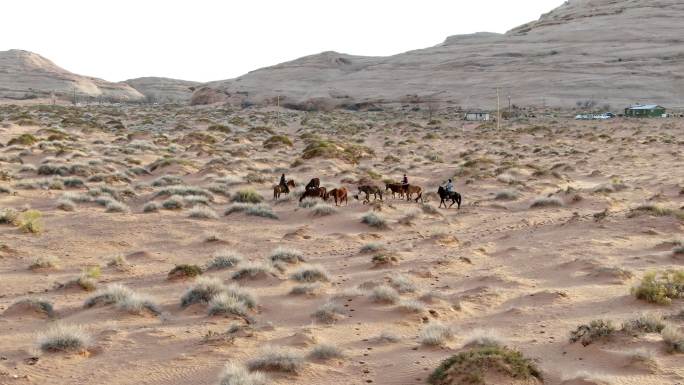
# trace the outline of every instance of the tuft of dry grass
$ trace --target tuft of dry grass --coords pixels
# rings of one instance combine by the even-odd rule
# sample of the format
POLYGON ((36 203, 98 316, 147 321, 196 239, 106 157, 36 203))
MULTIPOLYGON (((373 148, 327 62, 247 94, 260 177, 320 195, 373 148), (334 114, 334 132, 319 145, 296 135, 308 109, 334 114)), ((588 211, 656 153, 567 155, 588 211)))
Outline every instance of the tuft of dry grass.
POLYGON ((328 282, 330 279, 328 274, 326 270, 320 265, 305 265, 298 269, 290 275, 290 279, 300 282, 328 282))
POLYGON ((308 355, 309 359, 320 360, 326 360, 344 358, 344 352, 338 347, 334 345, 328 344, 318 344, 312 348, 308 355))
POLYGON ((48 330, 40 334, 37 341, 38 345, 43 352, 74 352, 86 350, 91 346, 91 337, 82 327, 78 326, 59 323, 50 327, 48 330))
POLYGON ((341 319, 343 315, 344 309, 343 307, 333 302, 327 302, 317 308, 317 310, 311 315, 316 319, 321 322, 327 324, 332 324, 341 319))
POLYGON ((393 304, 397 303, 400 299, 400 295, 396 290, 391 287, 385 285, 381 285, 373 288, 369 293, 369 297, 373 302, 378 303, 389 304, 393 304))
POLYGON ((226 364, 220 376, 219 385, 267 385, 267 378, 260 372, 250 372, 245 366, 236 364, 237 363, 230 363, 226 364))
POLYGON ((368 226, 380 229, 384 229, 388 228, 388 226, 385 218, 381 215, 373 212, 370 212, 362 216, 361 222, 368 225, 368 226))
POLYGON ((274 371, 290 373, 295 373, 301 370, 304 364, 304 360, 299 354, 292 350, 287 348, 281 348, 270 346, 266 346, 258 355, 247 362, 247 365, 250 370, 255 370, 274 371))
POLYGON ((454 334, 452 328, 448 326, 436 322, 432 322, 422 329, 419 334, 419 340, 422 345, 429 346, 438 346, 443 345, 454 338, 454 334))
POLYGON ((584 347, 596 341, 609 339, 614 336, 617 330, 611 321, 599 319, 597 320, 593 320, 589 323, 580 325, 570 334, 570 342, 580 342, 584 347))

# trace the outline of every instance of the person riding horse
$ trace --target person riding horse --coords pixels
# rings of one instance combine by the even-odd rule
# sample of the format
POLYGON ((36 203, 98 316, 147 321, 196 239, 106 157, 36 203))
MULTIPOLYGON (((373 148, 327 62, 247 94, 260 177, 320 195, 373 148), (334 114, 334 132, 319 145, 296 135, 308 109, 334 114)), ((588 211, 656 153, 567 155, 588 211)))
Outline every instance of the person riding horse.
POLYGON ((448 181, 446 185, 445 186, 446 191, 450 194, 454 192, 454 186, 452 182, 452 179, 448 179, 448 181))
POLYGON ((286 194, 290 193, 289 192, 289 188, 286 180, 284 172, 281 176, 279 184, 280 188, 281 186, 281 191, 286 194))

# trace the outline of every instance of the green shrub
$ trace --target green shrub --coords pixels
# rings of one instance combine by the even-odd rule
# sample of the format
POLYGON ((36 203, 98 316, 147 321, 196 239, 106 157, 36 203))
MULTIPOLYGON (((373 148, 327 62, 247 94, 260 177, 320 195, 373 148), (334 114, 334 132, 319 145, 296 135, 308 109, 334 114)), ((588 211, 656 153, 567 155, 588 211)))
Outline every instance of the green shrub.
POLYGON ((22 134, 17 137, 11 139, 7 144, 9 146, 15 145, 30 146, 38 142, 38 139, 34 136, 30 134, 22 134))
POLYGON ((182 264, 174 267, 168 274, 168 279, 183 278, 189 278, 198 276, 202 274, 202 269, 196 265, 182 264))
POLYGON ((645 274, 640 284, 632 289, 632 293, 638 299, 653 303, 667 305, 671 303, 673 299, 684 298, 684 270, 669 270, 658 274, 655 272, 650 272, 645 274))
POLYGON ((42 212, 35 210, 27 210, 19 215, 17 222, 17 227, 24 232, 37 234, 43 232, 42 212))
POLYGON ((250 203, 254 204, 262 202, 264 198, 253 189, 243 189, 245 190, 240 190, 236 192, 233 196, 232 201, 242 203, 250 203))
POLYGON ((272 149, 278 147, 292 147, 293 145, 292 141, 286 136, 282 135, 275 135, 270 137, 263 142, 263 146, 268 149, 272 149))

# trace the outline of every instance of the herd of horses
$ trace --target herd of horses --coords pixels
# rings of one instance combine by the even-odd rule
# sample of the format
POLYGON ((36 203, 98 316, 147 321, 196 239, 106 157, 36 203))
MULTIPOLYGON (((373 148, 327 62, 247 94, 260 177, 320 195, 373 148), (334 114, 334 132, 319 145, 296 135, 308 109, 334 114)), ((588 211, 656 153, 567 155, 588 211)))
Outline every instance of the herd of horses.
MULTIPOLYGON (((370 203, 370 197, 373 196, 374 201, 378 199, 383 202, 383 196, 388 190, 392 195, 394 200, 398 194, 400 199, 419 201, 424 202, 423 197, 423 190, 421 186, 399 183, 386 183, 384 191, 380 186, 369 184, 363 184, 358 186, 358 193, 353 197, 358 200, 361 194, 365 195, 363 202, 365 204, 370 203)), ((300 202, 307 198, 320 199, 327 201, 333 197, 336 207, 343 203, 348 204, 348 190, 344 187, 339 187, 329 190, 320 186, 320 178, 313 178, 308 183, 299 199, 300 202)), ((447 191, 443 186, 439 186, 437 193, 440 198, 440 203, 439 207, 451 208, 455 203, 460 210, 462 198, 458 192, 452 191, 447 191), (451 201, 451 204, 447 206, 447 201, 451 201)), ((282 194, 289 194, 290 190, 296 188, 295 180, 289 179, 285 186, 281 185, 274 186, 273 191, 274 199, 279 199, 282 194)))

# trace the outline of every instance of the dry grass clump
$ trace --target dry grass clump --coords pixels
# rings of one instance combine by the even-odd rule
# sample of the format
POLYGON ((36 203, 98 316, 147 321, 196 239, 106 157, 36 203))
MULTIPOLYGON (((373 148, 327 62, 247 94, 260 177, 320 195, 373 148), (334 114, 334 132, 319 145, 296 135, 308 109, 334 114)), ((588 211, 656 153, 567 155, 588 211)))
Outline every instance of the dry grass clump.
POLYGON ((252 359, 247 362, 247 367, 252 370, 276 371, 280 372, 295 373, 302 369, 304 362, 303 358, 293 350, 285 348, 279 348, 271 346, 267 346, 260 352, 258 356, 252 359))
POLYGON ((111 200, 106 203, 105 207, 105 211, 109 213, 125 213, 130 211, 127 205, 124 204, 115 200, 111 200))
POLYGON ((25 299, 14 302, 10 307, 11 308, 19 307, 22 308, 28 308, 36 311, 50 318, 54 317, 55 313, 53 305, 49 302, 41 299, 29 298, 30 299, 25 299))
POLYGON ((311 315, 320 322, 327 324, 332 324, 339 320, 343 318, 344 312, 344 308, 341 306, 333 302, 327 302, 322 305, 318 307, 316 311, 311 315))
POLYGON ((160 206, 157 202, 151 201, 152 202, 147 202, 143 207, 143 212, 148 213, 154 212, 158 212, 160 208, 160 206))
POLYGON ((644 204, 630 210, 630 211, 627 215, 628 219, 642 215, 649 215, 658 217, 669 216, 673 216, 681 220, 684 220, 684 210, 672 209, 653 204, 644 204))
POLYGON ((233 273, 232 278, 236 280, 248 278, 253 279, 263 278, 274 274, 274 270, 272 266, 267 264, 254 262, 249 262, 240 266, 238 270, 233 273))
POLYGON ((684 334, 676 326, 672 325, 668 325, 662 330, 661 335, 666 346, 667 351, 671 353, 684 353, 684 334))
POLYGON ((622 331, 633 335, 637 335, 645 333, 660 333, 666 326, 661 316, 653 314, 649 314, 647 315, 642 315, 637 318, 624 322, 622 326, 622 331))
POLYGON ((121 255, 117 255, 108 261, 107 266, 113 267, 121 271, 126 271, 130 269, 132 265, 131 264, 126 258, 125 256, 121 255))
POLYGON ((265 199, 253 189, 244 189, 238 191, 233 195, 232 200, 233 202, 246 203, 250 203, 255 204, 260 203, 265 199))
POLYGON ((298 269, 290 275, 290 279, 300 282, 328 282, 330 278, 326 270, 322 266, 318 265, 306 265, 298 269))
POLYGON ((279 262, 284 262, 294 264, 301 262, 305 262, 302 252, 296 249, 287 248, 279 247, 272 251, 269 257, 270 261, 274 263, 279 262))
POLYGON ((91 337, 80 326, 61 324, 61 323, 53 326, 43 333, 39 335, 37 343, 41 350, 45 352, 73 352, 87 350, 91 345, 91 337))
POLYGON ((70 212, 75 211, 76 207, 76 205, 73 201, 66 199, 62 198, 57 201, 57 208, 61 210, 70 212))
POLYGON ((19 212, 14 209, 10 208, 5 208, 1 210, 0 211, 0 224, 5 224, 16 225, 17 222, 19 217, 19 212))
POLYGON ((519 195, 516 191, 509 190, 505 190, 503 191, 497 192, 495 196, 495 200, 515 200, 517 199, 519 195))
POLYGON ((404 274, 398 274, 390 277, 390 285, 400 293, 414 293, 417 289, 415 282, 408 276, 404 274))
POLYGON ((298 206, 302 208, 311 208, 315 206, 320 203, 317 199, 313 198, 306 198, 299 202, 298 206))
POLYGON ((312 348, 308 355, 309 359, 320 360, 327 360, 339 358, 344 358, 344 352, 338 347, 334 345, 328 344, 318 344, 312 348))
POLYGON ((593 320, 588 324, 579 325, 576 330, 572 331, 570 337, 570 342, 580 342, 584 347, 596 341, 609 339, 614 336, 618 330, 613 325, 611 321, 607 320, 597 319, 598 320, 593 320))
POLYGON ((675 299, 684 298, 684 270, 669 270, 658 274, 655 272, 650 272, 645 274, 640 284, 632 289, 632 293, 637 299, 641 299, 653 303, 665 305, 669 305, 675 299))
POLYGON ((167 210, 178 210, 182 209, 185 205, 183 198, 180 196, 171 196, 171 197, 163 201, 161 204, 162 207, 167 210))
POLYGON ((485 385, 485 377, 488 372, 495 373, 516 379, 523 380, 536 379, 535 383, 542 383, 543 381, 541 373, 532 360, 524 357, 520 352, 504 347, 481 347, 461 352, 443 361, 428 378, 428 383, 432 385, 447 385, 456 384, 485 385))
POLYGON ((246 304, 237 297, 228 293, 220 293, 213 297, 209 303, 208 313, 210 316, 221 315, 233 315, 242 317, 246 317, 248 310, 246 304))
POLYGON ((496 332, 492 330, 488 330, 476 329, 469 333, 464 339, 464 347, 470 348, 475 347, 501 347, 505 345, 500 336, 496 332))
POLYGON ((145 310, 155 315, 161 314, 161 310, 157 304, 150 298, 139 294, 127 287, 119 284, 111 284, 106 288, 86 300, 83 307, 90 308, 99 305, 108 305, 113 304, 119 309, 132 314, 142 314, 145 310))
POLYGON ((321 202, 318 203, 312 207, 311 212, 312 215, 318 217, 333 215, 333 214, 337 213, 337 209, 333 206, 329 204, 325 203, 320 203, 321 202))
POLYGON ((313 283, 309 284, 304 284, 293 286, 289 293, 289 294, 294 295, 305 295, 312 296, 318 294, 322 290, 323 286, 319 283, 313 283))
POLYGON ((207 263, 206 270, 218 270, 231 268, 236 266, 245 259, 239 254, 228 251, 222 251, 217 253, 212 260, 207 263))
POLYGON ((247 215, 251 216, 255 216, 273 219, 278 219, 278 217, 273 211, 271 207, 265 204, 239 203, 232 204, 225 210, 224 215, 229 215, 236 212, 243 212, 247 215))
POLYGON ((251 372, 244 366, 233 363, 227 363, 220 376, 219 385, 266 385, 267 383, 266 377, 261 372, 251 372))
POLYGON ((542 197, 535 199, 532 203, 530 207, 533 208, 560 207, 564 206, 563 205, 563 201, 560 198, 554 197, 542 197))
POLYGON ((395 264, 398 262, 398 258, 396 256, 389 254, 384 253, 380 253, 375 255, 371 258, 371 263, 376 267, 387 265, 395 264))
POLYGON ((55 256, 41 256, 43 257, 38 257, 33 260, 29 266, 30 270, 38 269, 59 268, 60 259, 55 256))
POLYGON ((378 214, 373 212, 369 212, 362 217, 361 222, 369 226, 380 229, 384 229, 388 227, 385 218, 378 214))
POLYGON ((396 290, 389 286, 383 285, 374 287, 370 292, 369 295, 370 300, 377 303, 392 304, 397 303, 400 299, 400 295, 396 290))
POLYGON ((215 211, 208 207, 198 206, 193 208, 188 212, 188 217, 198 219, 218 219, 218 215, 215 211))
POLYGON ((382 331, 378 336, 373 339, 374 341, 382 343, 395 343, 400 341, 401 337, 395 334, 388 331, 382 331))
POLYGON ((42 232, 44 228, 42 218, 42 212, 35 210, 27 210, 20 214, 16 219, 15 223, 20 230, 24 232, 29 233, 38 234, 42 232))
POLYGON ((181 296, 181 307, 185 308, 195 303, 207 303, 215 296, 226 291, 227 287, 218 278, 208 277, 200 277, 191 288, 190 288, 181 296))
POLYGON ((366 253, 377 252, 383 250, 384 250, 384 246, 379 243, 373 242, 371 242, 364 245, 360 248, 360 253, 366 253))
POLYGON ((181 264, 175 266, 168 274, 168 278, 172 279, 193 278, 202 274, 202 270, 199 266, 195 265, 185 264, 181 264))
POLYGON ((417 300, 409 299, 401 300, 398 304, 398 308, 403 311, 418 313, 424 312, 426 309, 425 305, 421 302, 417 300))
POLYGON ((454 339, 454 334, 452 328, 448 326, 436 322, 432 322, 422 329, 419 334, 419 340, 422 345, 429 346, 438 346, 443 345, 450 340, 454 339))

